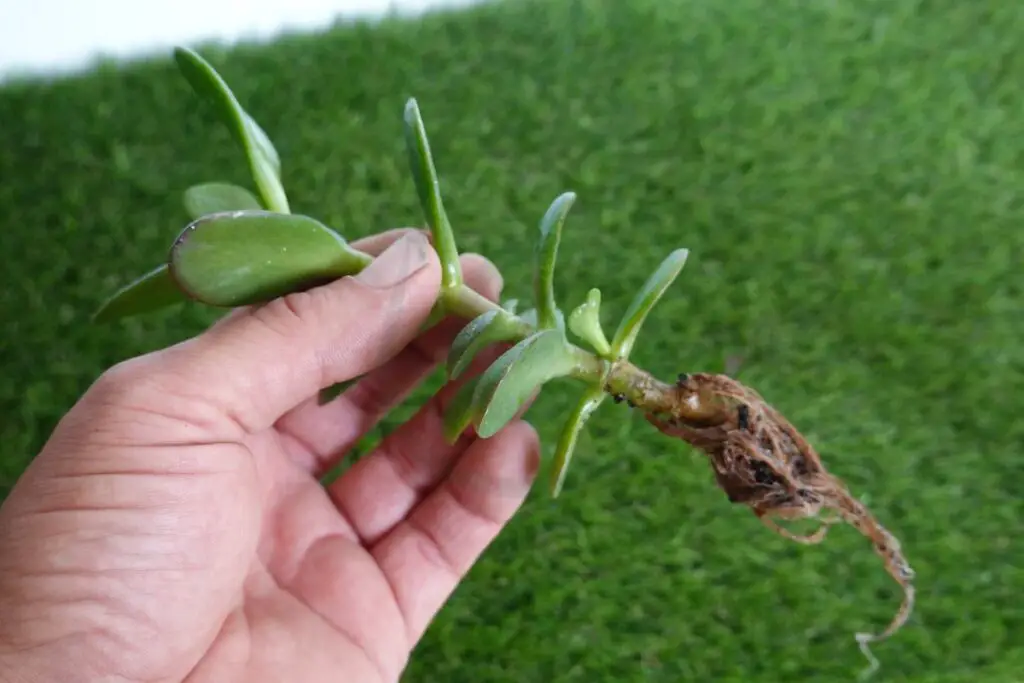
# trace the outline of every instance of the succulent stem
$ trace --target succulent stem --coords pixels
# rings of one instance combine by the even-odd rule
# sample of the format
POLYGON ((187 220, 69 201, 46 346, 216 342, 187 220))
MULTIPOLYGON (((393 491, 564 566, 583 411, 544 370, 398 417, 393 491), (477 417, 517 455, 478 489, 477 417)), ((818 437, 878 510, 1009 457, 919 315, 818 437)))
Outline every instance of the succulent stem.
MULTIPOLYGON (((570 343, 580 362, 572 376, 589 384, 596 384, 604 376, 603 390, 619 402, 623 400, 649 414, 660 414, 695 422, 703 422, 718 413, 718 408, 704 403, 692 395, 682 402, 678 386, 660 380, 628 361, 609 361, 587 350, 570 343)), ((470 320, 490 310, 501 309, 500 305, 487 299, 464 284, 442 291, 439 305, 445 313, 470 320)), ((517 317, 522 326, 513 343, 526 338, 539 329, 526 320, 517 317)))

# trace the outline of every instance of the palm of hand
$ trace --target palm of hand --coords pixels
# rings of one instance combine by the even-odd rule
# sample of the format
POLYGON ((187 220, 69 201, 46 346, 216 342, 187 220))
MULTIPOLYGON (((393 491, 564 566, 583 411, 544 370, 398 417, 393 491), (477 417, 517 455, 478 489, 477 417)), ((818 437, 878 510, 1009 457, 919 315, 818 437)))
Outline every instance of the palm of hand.
POLYGON ((177 367, 223 363, 224 357, 196 361, 188 344, 128 364, 102 381, 70 412, 3 507, 0 526, 0 582, 0 680, 5 652, 21 657, 23 672, 77 676, 79 680, 212 681, 344 680, 378 682, 397 680, 416 641, 468 568, 523 501, 536 468, 536 437, 530 426, 518 421, 485 443, 468 435, 452 446, 442 439, 440 408, 456 388, 451 386, 326 489, 318 479, 384 413, 432 369, 457 327, 441 326, 403 350, 377 348, 383 366, 364 358, 368 376, 339 399, 322 408, 311 398, 262 429, 253 429, 209 388, 197 395, 194 383, 160 370, 169 355, 179 354, 177 367))

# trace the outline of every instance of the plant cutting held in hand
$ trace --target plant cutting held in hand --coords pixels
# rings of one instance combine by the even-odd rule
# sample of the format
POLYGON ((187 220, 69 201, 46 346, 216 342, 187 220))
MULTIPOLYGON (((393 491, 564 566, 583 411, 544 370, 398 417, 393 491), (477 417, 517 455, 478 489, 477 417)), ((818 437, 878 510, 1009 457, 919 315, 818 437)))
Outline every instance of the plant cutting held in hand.
MULTIPOLYGON (((794 541, 811 544, 823 541, 828 525, 846 521, 866 536, 905 595, 898 614, 881 635, 857 634, 857 641, 876 667, 866 643, 891 636, 909 617, 914 601, 913 574, 896 539, 825 468, 815 450, 787 420, 754 391, 724 374, 684 373, 671 383, 659 380, 629 361, 647 316, 681 272, 689 255, 686 249, 671 251, 641 287, 609 340, 601 321, 601 291, 595 288, 566 316, 555 297, 554 275, 562 229, 576 196, 569 191, 557 197, 540 220, 533 281, 534 308, 518 313, 515 301, 499 306, 464 285, 454 234, 445 210, 424 124, 414 99, 405 108, 405 134, 413 180, 442 268, 441 290, 430 323, 450 315, 467 321, 451 346, 445 372, 450 380, 459 379, 483 350, 499 342, 510 347, 477 376, 466 379, 445 414, 445 435, 453 442, 470 427, 485 440, 500 431, 551 381, 569 380, 581 386, 578 402, 567 416, 555 448, 550 491, 556 496, 562 490, 578 437, 597 408, 607 399, 628 402, 664 435, 683 441, 708 456, 716 481, 732 502, 747 505, 767 527, 794 541), (800 536, 778 524, 777 520, 820 519, 822 526, 812 535, 800 536)), ((215 181, 187 189, 183 201, 191 220, 173 243, 164 262, 114 294, 97 312, 96 320, 112 320, 153 311, 187 300, 224 308, 255 304, 361 272, 374 258, 352 247, 337 231, 312 217, 292 213, 281 179, 281 159, 266 133, 244 109, 215 69, 192 50, 178 47, 173 56, 193 91, 220 116, 245 154, 257 192, 215 181)), ((324 387, 325 401, 346 387, 324 387)))

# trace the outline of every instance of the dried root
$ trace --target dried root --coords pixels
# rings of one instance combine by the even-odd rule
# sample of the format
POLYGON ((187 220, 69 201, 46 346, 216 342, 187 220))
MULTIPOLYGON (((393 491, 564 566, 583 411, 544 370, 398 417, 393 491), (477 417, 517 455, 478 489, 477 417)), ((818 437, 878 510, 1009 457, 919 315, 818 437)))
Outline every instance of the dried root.
POLYGON ((879 666, 866 644, 889 638, 904 625, 913 610, 915 592, 912 583, 914 573, 903 556, 899 542, 846 489, 840 480, 827 472, 815 450, 781 414, 765 402, 760 395, 727 375, 703 374, 681 375, 675 387, 674 408, 646 418, 665 434, 685 441, 708 455, 717 482, 732 502, 747 505, 766 526, 786 538, 803 544, 815 544, 823 541, 830 525, 845 521, 869 539, 889 573, 902 588, 904 596, 900 609, 886 629, 880 634, 857 633, 855 637, 873 672, 879 666), (811 535, 799 536, 778 525, 774 519, 789 520, 817 518, 823 525, 811 535), (833 512, 833 516, 819 517, 825 511, 833 512))

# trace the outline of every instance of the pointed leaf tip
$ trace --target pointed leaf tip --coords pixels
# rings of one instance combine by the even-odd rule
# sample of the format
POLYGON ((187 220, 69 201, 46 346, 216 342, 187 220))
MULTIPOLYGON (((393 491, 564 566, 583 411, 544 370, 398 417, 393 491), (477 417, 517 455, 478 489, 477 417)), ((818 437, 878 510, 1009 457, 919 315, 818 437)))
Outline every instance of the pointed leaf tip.
POLYGON ((406 102, 404 113, 406 123, 412 126, 417 126, 420 118, 419 109, 417 101, 414 97, 409 97, 406 102))
POLYGON ((455 443, 459 438, 472 424, 475 416, 473 399, 479 379, 479 375, 463 383, 445 410, 443 418, 443 432, 446 442, 451 445, 455 443))
POLYGON ((124 286, 107 299, 93 314, 91 318, 92 322, 101 323, 148 313, 186 301, 186 297, 170 276, 167 264, 162 264, 124 286))

